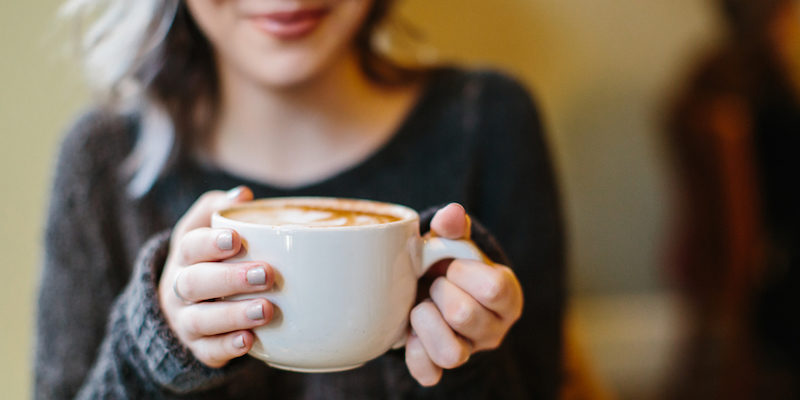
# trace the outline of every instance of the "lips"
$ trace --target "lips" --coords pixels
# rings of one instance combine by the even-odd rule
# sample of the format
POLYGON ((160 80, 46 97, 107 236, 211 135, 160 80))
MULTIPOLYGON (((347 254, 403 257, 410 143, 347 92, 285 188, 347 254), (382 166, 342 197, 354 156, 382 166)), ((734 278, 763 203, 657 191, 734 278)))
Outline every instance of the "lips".
POLYGON ((328 8, 318 8, 314 9, 306 9, 293 11, 275 12, 255 15, 250 18, 256 27, 259 30, 282 40, 298 39, 308 35, 318 27, 329 12, 328 8))

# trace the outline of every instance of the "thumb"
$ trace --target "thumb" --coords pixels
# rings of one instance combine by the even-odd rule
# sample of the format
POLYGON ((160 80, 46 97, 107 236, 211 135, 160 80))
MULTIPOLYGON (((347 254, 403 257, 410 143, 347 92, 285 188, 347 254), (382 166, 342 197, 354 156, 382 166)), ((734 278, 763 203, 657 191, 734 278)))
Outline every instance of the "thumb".
POLYGON ((431 223, 431 231, 435 234, 448 239, 459 239, 463 238, 468 239, 470 232, 470 220, 463 206, 457 203, 451 203, 446 206, 435 213, 431 223))
POLYGON ((203 227, 209 227, 211 222, 211 217, 214 212, 231 206, 240 203, 253 200, 253 193, 247 186, 239 186, 226 192, 220 191, 209 191, 200 196, 178 222, 173 233, 173 238, 180 238, 186 233, 192 230, 203 227))

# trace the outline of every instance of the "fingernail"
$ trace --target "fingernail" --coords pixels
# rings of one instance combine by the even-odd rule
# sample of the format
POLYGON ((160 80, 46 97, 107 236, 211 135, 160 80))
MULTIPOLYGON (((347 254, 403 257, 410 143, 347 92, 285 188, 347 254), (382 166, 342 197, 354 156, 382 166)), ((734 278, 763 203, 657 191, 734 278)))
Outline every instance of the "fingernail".
POLYGON ((245 347, 244 335, 240 335, 242 334, 238 335, 233 339, 233 343, 234 347, 239 348, 241 348, 240 349, 245 347))
POLYGON ((243 190, 243 186, 238 186, 228 191, 227 194, 228 199, 232 200, 237 199, 243 190))
POLYGON ((266 272, 264 267, 257 267, 249 270, 246 274, 246 278, 249 284, 254 285, 264 285, 266 282, 266 272))
POLYGON ((249 319, 254 320, 260 320, 264 319, 264 315, 263 308, 262 304, 258 303, 251 306, 246 310, 246 315, 249 319))
POLYGON ((218 235, 217 240, 217 245, 220 250, 231 250, 233 247, 233 240, 232 233, 228 231, 229 232, 224 232, 218 235))

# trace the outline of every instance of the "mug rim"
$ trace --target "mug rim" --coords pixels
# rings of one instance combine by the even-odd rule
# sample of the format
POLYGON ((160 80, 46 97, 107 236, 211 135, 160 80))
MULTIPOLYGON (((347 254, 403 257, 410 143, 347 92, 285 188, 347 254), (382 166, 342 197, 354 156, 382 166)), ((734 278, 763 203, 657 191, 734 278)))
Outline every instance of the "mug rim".
POLYGON ((328 231, 332 230, 339 231, 362 230, 388 228, 395 226, 402 225, 419 220, 419 214, 409 207, 393 203, 363 199, 340 197, 312 196, 290 196, 286 197, 274 197, 257 199, 215 211, 212 215, 212 225, 216 225, 215 222, 223 222, 236 225, 262 229, 288 231, 328 231), (372 209, 368 212, 387 214, 399 218, 395 221, 362 225, 340 226, 315 226, 293 225, 274 225, 244 221, 227 217, 222 214, 231 211, 252 208, 262 204, 267 204, 271 205, 288 203, 322 205, 342 202, 365 206, 372 209))

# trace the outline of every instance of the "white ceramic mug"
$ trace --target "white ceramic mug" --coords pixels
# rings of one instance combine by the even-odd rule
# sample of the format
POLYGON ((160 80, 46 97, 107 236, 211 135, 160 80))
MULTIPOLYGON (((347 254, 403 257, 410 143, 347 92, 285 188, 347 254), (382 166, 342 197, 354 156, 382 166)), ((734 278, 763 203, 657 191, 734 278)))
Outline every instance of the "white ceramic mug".
POLYGON ((241 236, 243 245, 241 253, 229 261, 257 260, 269 263, 275 271, 275 285, 267 292, 236 296, 235 299, 264 297, 274 305, 273 319, 266 325, 255 329, 256 340, 249 354, 277 368, 302 372, 332 372, 355 368, 397 346, 404 344, 410 310, 414 304, 418 279, 437 261, 448 258, 484 259, 484 255, 471 241, 419 236, 419 215, 412 209, 399 205, 361 200, 326 198, 275 198, 254 201, 234 208, 261 206, 305 205, 351 209, 395 216, 398 221, 362 226, 317 227, 297 225, 274 226, 244 222, 224 217, 225 210, 212 215, 212 227, 233 229, 241 236))

